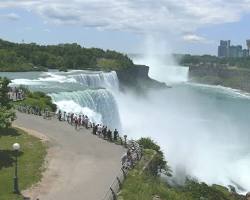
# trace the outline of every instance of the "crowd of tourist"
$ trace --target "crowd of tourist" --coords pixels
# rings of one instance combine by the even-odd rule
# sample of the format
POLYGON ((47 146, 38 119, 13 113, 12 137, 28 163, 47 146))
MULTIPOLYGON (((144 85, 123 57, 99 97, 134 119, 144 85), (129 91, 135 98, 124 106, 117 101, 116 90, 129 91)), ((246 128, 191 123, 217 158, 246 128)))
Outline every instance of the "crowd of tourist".
POLYGON ((92 134, 99 136, 99 137, 109 141, 119 143, 126 146, 127 148, 127 152, 123 155, 121 159, 123 168, 125 169, 129 169, 133 168, 136 162, 141 158, 142 154, 142 149, 139 144, 135 141, 134 140, 126 141, 126 134, 124 137, 124 141, 120 136, 118 130, 116 129, 113 131, 106 126, 102 124, 98 124, 92 123, 87 115, 82 114, 68 113, 64 111, 59 110, 57 114, 58 120, 61 121, 66 121, 71 125, 75 127, 75 129, 79 129, 83 127, 87 129, 92 128, 92 134))
POLYGON ((56 116, 59 121, 63 121, 67 123, 75 128, 75 130, 79 130, 83 128, 90 129, 91 129, 92 134, 97 136, 108 141, 123 145, 128 148, 127 149, 126 153, 122 156, 121 160, 123 168, 124 169, 129 169, 133 168, 136 162, 141 158, 142 154, 142 149, 138 143, 132 140, 127 141, 127 136, 125 135, 121 138, 117 129, 112 130, 106 126, 100 123, 94 124, 96 123, 91 122, 91 121, 87 115, 82 114, 78 114, 70 112, 68 113, 64 111, 60 110, 56 113, 50 112, 49 109, 42 109, 37 106, 33 106, 23 105, 21 104, 17 106, 17 110, 24 113, 37 115, 39 116, 43 116, 44 119, 49 119, 53 116, 56 116))
POLYGON ((8 94, 8 98, 12 100, 12 101, 16 101, 23 100, 25 96, 24 92, 21 88, 11 87, 10 86, 8 94))
POLYGON ((100 124, 96 124, 92 122, 91 121, 87 115, 81 114, 72 113, 68 113, 64 111, 59 110, 57 114, 58 120, 61 121, 67 121, 68 123, 69 124, 75 127, 75 129, 79 129, 83 127, 84 127, 87 129, 92 128, 92 133, 110 141, 118 141, 119 135, 118 130, 116 129, 113 131, 112 131, 106 126, 99 123, 100 124))

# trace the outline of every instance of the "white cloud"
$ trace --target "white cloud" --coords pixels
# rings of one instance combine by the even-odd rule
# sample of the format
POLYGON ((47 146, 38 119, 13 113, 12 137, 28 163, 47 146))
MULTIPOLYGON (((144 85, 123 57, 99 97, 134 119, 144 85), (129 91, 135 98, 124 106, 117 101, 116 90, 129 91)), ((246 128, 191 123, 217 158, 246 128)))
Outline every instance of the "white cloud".
POLYGON ((199 36, 195 34, 187 34, 183 36, 183 40, 187 42, 194 43, 206 43, 208 42, 207 39, 201 36, 199 36))
POLYGON ((6 20, 16 21, 20 19, 20 16, 14 13, 10 13, 8 14, 0 15, 0 19, 8 19, 6 20))
POLYGON ((51 32, 50 29, 43 29, 44 32, 50 33, 51 32))
POLYGON ((175 0, 95 0, 35 0, 37 1, 29 0, 7 0, 0 3, 0 8, 17 7, 21 7, 35 12, 42 16, 47 21, 51 23, 64 24, 75 24, 87 27, 95 27, 99 29, 105 29, 124 30, 136 32, 162 32, 167 31, 183 33, 184 32, 193 32, 198 28, 207 25, 238 21, 245 13, 250 12, 250 0, 243 0, 239 1, 231 0, 175 0))

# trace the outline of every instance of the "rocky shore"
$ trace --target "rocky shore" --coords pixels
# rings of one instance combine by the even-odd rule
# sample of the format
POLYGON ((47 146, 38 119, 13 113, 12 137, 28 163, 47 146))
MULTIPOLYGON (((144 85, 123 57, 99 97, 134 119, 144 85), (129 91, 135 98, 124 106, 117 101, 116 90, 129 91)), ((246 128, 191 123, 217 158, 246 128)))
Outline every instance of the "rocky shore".
POLYGON ((189 79, 192 81, 200 83, 215 85, 220 85, 231 88, 238 89, 248 92, 250 92, 250 70, 246 69, 229 66, 225 65, 211 64, 199 64, 197 65, 190 65, 189 72, 189 79))
POLYGON ((127 87, 130 88, 134 88, 138 90, 152 88, 164 88, 168 86, 166 84, 155 80, 150 78, 148 74, 149 74, 149 67, 144 65, 135 65, 134 67, 124 68, 116 71, 117 73, 118 78, 121 84, 121 89, 123 89, 127 87))

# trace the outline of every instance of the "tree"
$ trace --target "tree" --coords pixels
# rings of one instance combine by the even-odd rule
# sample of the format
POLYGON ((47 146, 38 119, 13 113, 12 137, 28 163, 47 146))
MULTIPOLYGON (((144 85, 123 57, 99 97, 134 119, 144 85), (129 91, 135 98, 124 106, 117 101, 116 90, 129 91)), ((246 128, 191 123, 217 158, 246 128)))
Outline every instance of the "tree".
POLYGON ((1 78, 0 76, 0 129, 6 128, 10 127, 12 121, 14 121, 15 117, 15 113, 12 108, 12 105, 9 98, 8 97, 8 86, 10 82, 7 78, 1 78))
POLYGON ((165 160, 163 152, 161 150, 159 145, 154 142, 151 138, 140 138, 138 141, 139 144, 142 145, 144 149, 151 149, 155 151, 156 153, 156 154, 150 165, 152 175, 157 175, 158 173, 158 169, 160 169, 162 173, 166 174, 167 176, 171 176, 171 170, 167 163, 167 161, 165 160))

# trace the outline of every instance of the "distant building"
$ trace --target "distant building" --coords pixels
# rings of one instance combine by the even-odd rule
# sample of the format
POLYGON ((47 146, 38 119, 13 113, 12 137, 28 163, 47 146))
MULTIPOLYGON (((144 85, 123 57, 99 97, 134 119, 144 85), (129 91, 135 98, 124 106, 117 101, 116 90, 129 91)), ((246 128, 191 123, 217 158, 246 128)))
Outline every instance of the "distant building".
POLYGON ((229 49, 229 56, 227 57, 239 58, 237 57, 242 57, 243 56, 242 47, 241 45, 236 45, 238 46, 230 46, 229 49))
POLYGON ((248 57, 249 55, 249 50, 247 49, 243 49, 242 53, 243 51, 243 57, 248 57))
POLYGON ((250 40, 246 40, 247 48, 249 51, 250 49, 250 40))
POLYGON ((230 40, 224 41, 226 40, 222 40, 221 39, 220 44, 218 48, 218 57, 224 58, 222 57, 228 57, 229 55, 230 42, 231 42, 230 40))
POLYGON ((250 48, 250 40, 248 40, 246 41, 247 45, 247 49, 243 49, 242 46, 243 45, 232 45, 231 47, 231 41, 229 40, 222 40, 221 39, 220 44, 218 47, 218 57, 221 58, 231 57, 234 58, 246 57, 249 56, 250 48))

